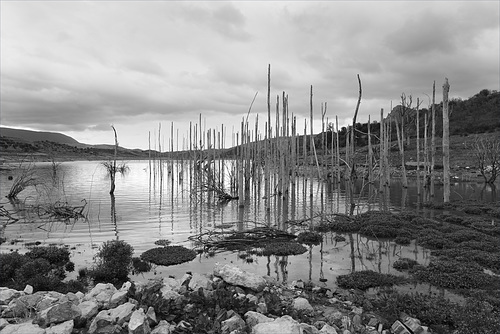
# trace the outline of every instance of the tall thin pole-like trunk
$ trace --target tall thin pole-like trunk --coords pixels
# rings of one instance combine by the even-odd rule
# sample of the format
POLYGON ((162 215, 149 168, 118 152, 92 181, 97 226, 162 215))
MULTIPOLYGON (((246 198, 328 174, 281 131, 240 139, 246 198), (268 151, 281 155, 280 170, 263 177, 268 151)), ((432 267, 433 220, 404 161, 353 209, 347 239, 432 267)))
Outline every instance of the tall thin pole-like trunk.
POLYGON ((355 204, 354 197, 354 190, 355 174, 356 170, 354 152, 355 154, 355 126, 361 100, 362 96, 362 87, 360 77, 358 73, 357 77, 359 86, 359 92, 358 99, 353 119, 353 125, 351 131, 351 135, 350 152, 351 150, 350 159, 351 171, 349 176, 350 178, 350 216, 354 213, 355 204))
POLYGON ((385 166, 384 162, 385 162, 384 156, 385 152, 384 148, 385 144, 385 129, 384 116, 384 112, 383 108, 381 108, 380 115, 380 133, 379 156, 380 154, 379 163, 379 192, 382 193, 385 185, 385 175, 384 170, 385 166))
POLYGON ((432 101, 431 112, 432 121, 431 140, 431 155, 430 178, 431 186, 430 193, 431 197, 434 197, 435 193, 434 194, 435 182, 435 177, 434 173, 436 153, 436 126, 435 103, 435 80, 433 83, 432 101))
POLYGON ((417 192, 418 196, 420 196, 420 131, 419 110, 419 98, 417 98, 416 115, 416 155, 417 163, 416 172, 417 192))
POLYGON ((118 148, 117 133, 115 128, 112 124, 111 126, 114 132, 115 143, 114 152, 114 158, 111 172, 110 173, 111 185, 110 190, 110 194, 113 195, 115 190, 115 182, 116 168, 117 150, 118 148))
POLYGON ((443 155, 443 170, 444 192, 443 194, 444 198, 444 203, 448 203, 450 199, 450 165, 449 161, 450 157, 449 146, 449 112, 448 97, 450 86, 448 82, 448 78, 445 78, 445 82, 443 85, 443 133, 442 137, 443 155))

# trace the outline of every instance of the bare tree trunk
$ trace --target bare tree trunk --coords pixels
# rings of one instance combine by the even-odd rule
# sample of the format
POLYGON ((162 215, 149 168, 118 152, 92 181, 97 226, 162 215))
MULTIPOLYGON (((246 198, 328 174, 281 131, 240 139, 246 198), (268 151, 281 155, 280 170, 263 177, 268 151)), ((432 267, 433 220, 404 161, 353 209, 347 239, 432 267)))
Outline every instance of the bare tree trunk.
POLYGON ((443 163, 444 199, 444 203, 448 203, 450 200, 450 167, 449 160, 450 156, 449 147, 449 116, 448 95, 450 87, 448 82, 448 78, 445 78, 445 82, 443 85, 443 134, 442 138, 443 154, 443 163))
POLYGON ((384 150, 385 142, 385 134, 384 127, 385 129, 384 116, 384 112, 383 108, 381 108, 380 115, 381 120, 380 121, 380 131, 379 156, 380 154, 379 163, 379 192, 382 193, 385 185, 385 176, 384 169, 385 167, 384 160, 385 148, 384 150))
POLYGON ((420 196, 420 131, 419 126, 420 128, 419 113, 419 98, 417 98, 416 115, 416 158, 417 162, 416 173, 417 191, 417 195, 420 196))
POLYGON ((115 184, 116 166, 117 152, 118 146, 117 135, 116 130, 112 124, 111 126, 114 132, 115 141, 114 156, 113 165, 110 174, 111 183, 110 194, 113 195, 115 190, 115 184))
POLYGON ((355 152, 355 125, 358 112, 361 101, 362 93, 362 87, 360 77, 358 73, 357 77, 359 86, 359 92, 358 99, 353 120, 353 125, 351 131, 351 142, 350 149, 351 153, 350 158, 351 169, 350 178, 350 214, 352 215, 354 211, 355 206, 354 197, 354 191, 355 173, 356 171, 354 154, 355 152))
POLYGON ((430 178, 431 186, 430 193, 431 197, 434 197, 435 193, 434 194, 435 182, 435 177, 434 173, 436 153, 436 126, 435 103, 435 80, 433 83, 432 101, 431 112, 432 121, 431 140, 431 157, 430 178))

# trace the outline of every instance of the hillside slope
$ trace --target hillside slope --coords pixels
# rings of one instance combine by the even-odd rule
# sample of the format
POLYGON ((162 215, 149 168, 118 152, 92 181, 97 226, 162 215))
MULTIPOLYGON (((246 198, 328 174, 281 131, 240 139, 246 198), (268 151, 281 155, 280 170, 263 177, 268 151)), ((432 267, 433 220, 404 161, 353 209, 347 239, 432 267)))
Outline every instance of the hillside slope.
POLYGON ((60 144, 63 144, 75 146, 81 145, 78 141, 71 137, 60 133, 36 131, 16 129, 4 127, 0 127, 0 136, 4 137, 15 138, 20 139, 26 142, 31 143, 39 141, 48 141, 60 144))

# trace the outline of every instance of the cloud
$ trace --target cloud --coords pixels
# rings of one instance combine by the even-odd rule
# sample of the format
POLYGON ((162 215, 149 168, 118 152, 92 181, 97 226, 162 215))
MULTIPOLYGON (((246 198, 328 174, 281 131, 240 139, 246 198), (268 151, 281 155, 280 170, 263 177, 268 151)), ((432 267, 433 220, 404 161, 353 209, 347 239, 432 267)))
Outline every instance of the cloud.
POLYGON ((446 75, 450 80, 452 97, 468 98, 484 88, 499 90, 499 4, 495 2, 386 2, 374 1, 352 2, 278 2, 102 2, 3 2, 1 16, 1 125, 67 132, 82 140, 113 142, 109 134, 109 123, 118 127, 121 145, 147 147, 147 133, 162 123, 172 123, 184 133, 190 122, 198 122, 200 113, 208 126, 238 127, 242 117, 246 116, 254 94, 258 92, 250 120, 258 114, 261 130, 267 118, 267 66, 271 63, 271 97, 273 115, 276 97, 284 91, 289 97, 289 107, 301 124, 309 115, 309 89, 313 84, 314 94, 315 125, 320 123, 320 103, 327 102, 329 119, 349 120, 355 107, 358 89, 356 75, 360 74, 363 85, 363 98, 358 119, 365 121, 369 114, 378 118, 380 108, 389 109, 390 101, 398 99, 402 92, 424 97, 435 79, 439 88, 446 75))

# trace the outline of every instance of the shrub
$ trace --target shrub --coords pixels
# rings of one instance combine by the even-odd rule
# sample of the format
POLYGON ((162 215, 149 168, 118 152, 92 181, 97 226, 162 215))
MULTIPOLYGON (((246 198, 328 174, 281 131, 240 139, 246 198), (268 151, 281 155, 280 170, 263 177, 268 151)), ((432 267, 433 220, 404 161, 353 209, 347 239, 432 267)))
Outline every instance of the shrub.
POLYGON ((418 262, 412 259, 406 258, 400 258, 393 263, 393 268, 395 268, 397 270, 405 270, 413 268, 416 265, 418 265, 418 262))
POLYGON ((88 273, 93 277, 96 282, 106 282, 119 283, 127 280, 129 272, 131 268, 133 250, 132 246, 125 242, 120 240, 111 240, 113 241, 108 241, 102 244, 94 259, 96 263, 95 267, 88 273))
POLYGON ((162 265, 167 266, 174 265, 186 262, 193 260, 196 256, 196 252, 187 248, 183 246, 167 246, 163 247, 159 247, 147 250, 140 257, 143 261, 147 261, 158 265, 162 265))
POLYGON ((263 249, 263 255, 266 256, 275 255, 280 256, 297 255, 305 253, 307 250, 307 248, 297 242, 293 241, 291 242, 273 242, 265 245, 263 249))
POLYGON ((16 272, 27 262, 30 260, 23 255, 22 255, 17 252, 14 252, 6 254, 0 254, 0 286, 13 288, 16 284, 15 279, 16 272))
POLYGON ((26 256, 32 259, 40 258, 45 259, 52 265, 59 266, 63 266, 70 261, 70 252, 65 248, 59 248, 55 246, 41 246, 37 247, 33 247, 30 251, 26 253, 26 256))
POLYGON ((365 290, 372 287, 387 286, 391 286, 395 284, 401 284, 406 282, 408 280, 406 278, 393 275, 389 274, 382 274, 368 270, 360 271, 345 275, 341 275, 337 277, 337 282, 340 287, 346 289, 356 289, 365 290))
POLYGON ((151 265, 150 263, 142 260, 138 257, 133 257, 132 259, 132 263, 133 271, 136 273, 142 273, 150 271, 152 266, 151 265))
POLYGON ((400 236, 396 237, 395 240, 394 240, 396 244, 405 245, 409 245, 411 243, 411 239, 407 237, 403 236, 400 236))
POLYGON ((320 233, 307 231, 305 232, 300 232, 297 238, 297 242, 308 245, 318 245, 322 242, 323 238, 323 237, 320 233))

